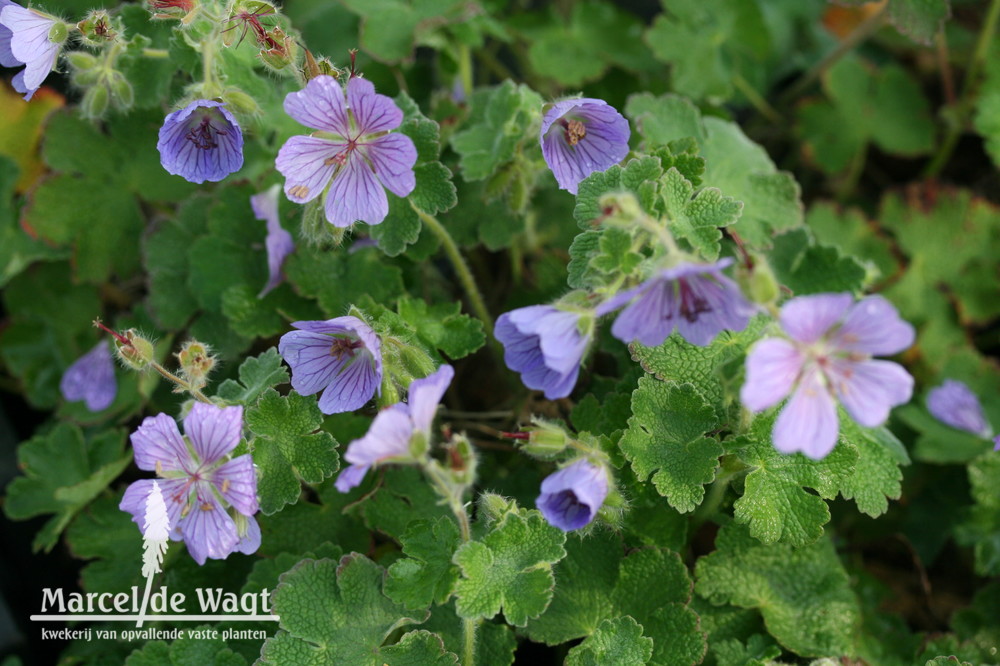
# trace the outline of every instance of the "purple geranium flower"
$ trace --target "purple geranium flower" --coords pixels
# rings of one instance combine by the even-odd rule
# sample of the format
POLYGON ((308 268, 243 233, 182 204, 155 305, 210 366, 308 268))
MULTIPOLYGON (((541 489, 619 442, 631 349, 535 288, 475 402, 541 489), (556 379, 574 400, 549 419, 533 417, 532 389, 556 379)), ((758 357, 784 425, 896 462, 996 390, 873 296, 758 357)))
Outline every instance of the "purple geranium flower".
POLYGON ((267 227, 267 236, 265 242, 268 259, 269 279, 262 291, 258 294, 258 298, 262 298, 282 281, 283 277, 281 269, 285 259, 295 248, 293 236, 281 226, 278 211, 278 198, 279 186, 275 185, 265 191, 251 196, 250 201, 256 219, 266 221, 267 227))
POLYGON ((683 264, 661 271, 640 285, 617 295, 600 306, 597 311, 600 316, 629 303, 613 323, 611 333, 626 344, 635 341, 647 346, 658 346, 676 329, 692 345, 707 346, 721 330, 741 331, 755 311, 735 283, 721 272, 734 262, 730 257, 711 264, 683 264))
POLYGON ((992 429, 985 416, 981 405, 976 395, 962 382, 955 380, 948 379, 942 385, 931 390, 928 394, 926 400, 926 405, 931 414, 938 420, 954 428, 966 431, 989 439, 992 435, 992 429))
POLYGON ((322 413, 331 414, 356 410, 369 401, 381 387, 383 372, 380 340, 371 328, 357 317, 345 316, 324 321, 299 321, 291 324, 300 330, 284 334, 279 343, 279 351, 292 370, 291 386, 302 395, 310 395, 324 390, 318 404, 322 413))
POLYGON ((587 98, 578 98, 555 102, 545 115, 541 126, 540 139, 544 158, 557 180, 559 187, 575 195, 580 182, 595 171, 602 171, 619 162, 628 154, 630 133, 628 121, 615 109, 602 100, 587 98))
MULTIPOLYGON (((258 510, 256 471, 249 453, 231 459, 229 454, 239 444, 242 433, 242 406, 221 408, 207 403, 195 403, 184 422, 185 437, 181 436, 175 420, 164 414, 146 418, 131 436, 136 464, 140 469, 156 472, 167 509, 172 540, 183 540, 195 562, 203 565, 206 558, 223 559, 236 550, 248 554, 256 551, 260 543, 260 530, 253 516, 258 510), (235 515, 230 515, 227 506, 235 510, 235 515)), ((136 481, 127 488, 119 508, 131 514, 141 530, 146 514, 146 502, 152 490, 153 479, 136 481)))
POLYGON ((544 391, 546 398, 554 399, 568 396, 576 383, 581 362, 590 341, 591 331, 581 319, 581 313, 561 310, 551 305, 535 305, 514 310, 500 316, 496 322, 495 337, 505 348, 504 361, 509 368, 521 374, 523 383, 530 388, 544 391), (581 323, 586 330, 581 331, 581 323))
POLYGON ((881 296, 870 296, 854 303, 850 294, 821 294, 793 299, 781 308, 780 323, 791 340, 769 338, 756 343, 747 357, 745 382, 741 390, 742 404, 754 411, 761 411, 777 404, 791 393, 791 397, 776 421, 773 433, 774 446, 783 453, 801 451, 816 460, 823 457, 835 447, 839 428, 835 396, 852 418, 864 427, 876 427, 885 422, 892 407, 908 402, 912 394, 913 379, 901 366, 893 362, 872 360, 873 355, 895 354, 908 348, 914 341, 914 327, 901 319, 893 306, 881 296))
POLYGON ((425 378, 413 381, 409 388, 408 403, 397 403, 379 412, 376 416, 367 434, 362 438, 352 441, 344 455, 344 460, 352 464, 341 471, 335 484, 340 492, 345 493, 359 484, 372 465, 395 458, 405 458, 409 455, 411 440, 416 436, 422 436, 425 442, 429 442, 431 435, 431 425, 438 406, 454 375, 453 367, 444 364, 436 372, 425 378))
POLYGON ((239 124, 223 103, 209 100, 195 100, 182 109, 169 114, 159 132, 157 147, 161 156, 161 164, 169 173, 180 176, 192 183, 217 182, 241 168, 243 164, 243 140, 242 131, 239 124))
POLYGON ((581 459, 543 479, 541 486, 541 493, 536 502, 536 506, 550 524, 564 531, 576 530, 590 523, 603 503, 608 493, 608 480, 606 471, 602 466, 594 464, 585 459, 581 459))
POLYGON ((348 81, 346 95, 337 80, 324 74, 312 79, 303 90, 287 95, 284 104, 285 111, 303 125, 320 130, 316 135, 291 137, 281 148, 276 159, 276 167, 286 178, 284 189, 289 199, 298 203, 305 203, 321 195, 331 182, 325 201, 326 220, 338 227, 348 227, 358 220, 373 225, 381 223, 389 213, 385 188, 401 198, 409 195, 415 187, 414 165, 418 156, 411 138, 399 133, 388 133, 402 123, 403 113, 389 97, 375 93, 373 83, 354 76, 348 81))
POLYGON ((101 340, 95 347, 72 364, 64 373, 60 382, 60 391, 65 399, 72 402, 83 400, 90 412, 99 412, 110 406, 116 397, 117 387, 112 356, 108 340, 101 340))
POLYGON ((12 83, 17 91, 25 94, 24 99, 30 100, 54 66, 67 32, 62 22, 51 16, 32 10, 26 9, 9 0, 0 0, 0 63, 5 67, 17 67, 23 64, 26 68, 14 76, 12 83))

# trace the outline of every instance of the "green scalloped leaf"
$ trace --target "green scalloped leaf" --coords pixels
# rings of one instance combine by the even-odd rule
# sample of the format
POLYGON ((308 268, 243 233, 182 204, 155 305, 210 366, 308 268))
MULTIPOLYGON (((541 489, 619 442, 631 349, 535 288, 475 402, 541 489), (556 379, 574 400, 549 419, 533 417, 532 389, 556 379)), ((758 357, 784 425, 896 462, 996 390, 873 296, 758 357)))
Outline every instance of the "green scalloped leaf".
POLYGON ((384 593, 396 602, 410 609, 428 608, 432 603, 439 605, 444 604, 451 595, 459 574, 457 567, 452 562, 452 558, 461 543, 458 527, 452 518, 442 516, 435 521, 419 520, 411 523, 401 538, 403 552, 407 557, 396 561, 389 567, 384 593))
POLYGON ((289 376, 276 347, 272 347, 256 357, 247 357, 240 366, 238 372, 239 381, 228 379, 219 386, 217 396, 228 402, 249 405, 255 402, 262 393, 268 389, 289 382, 289 376))
POLYGON ((628 429, 619 442, 619 446, 640 481, 645 481, 652 473, 652 480, 657 490, 673 508, 683 513, 693 511, 701 502, 704 496, 704 485, 714 480, 723 448, 717 441, 703 435, 716 427, 718 420, 715 409, 701 396, 693 385, 663 382, 647 375, 639 379, 638 387, 632 394, 632 416, 628 421, 628 429))
POLYGON ((636 666, 648 663, 653 653, 653 640, 643 635, 643 627, 630 617, 626 616, 612 620, 604 620, 594 633, 568 652, 565 662, 566 666, 606 666, 610 664, 627 664, 636 666))
POLYGON ((320 483, 339 469, 338 444, 330 434, 320 429, 323 419, 315 398, 292 393, 282 397, 272 388, 267 388, 255 405, 246 411, 245 419, 247 427, 256 436, 252 442, 253 457, 259 473, 258 488, 261 510, 267 516, 282 510, 285 505, 297 503, 301 490, 300 481, 307 483, 320 483))

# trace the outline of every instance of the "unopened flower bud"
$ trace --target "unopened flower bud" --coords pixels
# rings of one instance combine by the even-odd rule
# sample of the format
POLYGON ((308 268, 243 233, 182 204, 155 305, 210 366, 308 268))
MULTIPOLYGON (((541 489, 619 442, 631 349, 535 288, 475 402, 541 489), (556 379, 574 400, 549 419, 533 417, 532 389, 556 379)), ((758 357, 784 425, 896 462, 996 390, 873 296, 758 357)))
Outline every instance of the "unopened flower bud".
POLYGON ((249 95, 237 89, 229 89, 222 94, 222 99, 231 110, 241 115, 253 115, 260 113, 260 108, 255 100, 249 95))
POLYGON ((630 226, 635 220, 643 215, 641 207, 635 196, 628 192, 615 192, 601 196, 598 203, 604 215, 603 223, 609 226, 630 226))
MULTIPOLYGON (((427 352, 417 346, 401 343, 399 358, 400 364, 405 374, 409 375, 409 379, 426 377, 433 373, 438 367, 427 352)), ((407 387, 410 381, 406 381, 407 387)))
POLYGON ((737 270, 737 280, 745 294, 753 303, 768 304, 776 301, 780 293, 780 286, 767 260, 762 255, 752 255, 752 267, 748 268, 742 263, 737 270))
POLYGON ((99 63, 98 59, 93 55, 84 51, 72 51, 65 53, 65 57, 75 72, 83 72, 95 68, 99 63))
POLYGON ((115 346, 118 357, 129 368, 140 371, 145 370, 154 359, 154 348, 152 343, 141 336, 136 329, 129 329, 120 336, 116 336, 115 346))
POLYGON ((102 117, 109 105, 109 96, 108 91, 103 82, 90 88, 84 95, 81 105, 81 111, 84 117, 90 119, 96 119, 102 117))
POLYGON ((342 244, 347 228, 337 227, 327 222, 322 199, 318 197, 306 204, 303 211, 302 232, 304 238, 310 245, 322 248, 336 248, 342 244))
MULTIPOLYGON (((105 10, 92 10, 84 19, 76 25, 83 42, 91 46, 98 47, 105 43, 116 39, 119 32, 112 24, 111 18, 105 10)), ((56 41, 51 33, 50 34, 50 41, 56 41)))
POLYGON ((507 514, 515 510, 516 506, 515 502, 495 493, 485 492, 480 494, 477 514, 480 520, 485 520, 487 525, 497 522, 507 514))
POLYGON ((264 64, 275 71, 279 71, 294 63, 297 47, 295 40, 283 32, 278 26, 266 33, 267 43, 258 54, 264 64))
POLYGON ((191 16, 196 6, 196 0, 149 0, 148 7, 153 14, 152 18, 159 19, 171 19, 182 20, 187 24, 190 20, 191 16))
POLYGON ((134 100, 134 93, 131 85, 124 75, 116 71, 110 75, 110 90, 118 107, 124 109, 128 109, 132 107, 134 100))
POLYGON ((208 376, 217 363, 208 346, 195 340, 191 340, 184 343, 180 352, 176 353, 180 366, 182 375, 191 383, 193 388, 201 388, 205 386, 208 376))
POLYGON ((450 474, 456 482, 465 485, 469 485, 473 483, 476 477, 477 460, 474 449, 466 436, 457 434, 446 448, 447 460, 450 474))
POLYGON ((54 21, 49 29, 48 38, 48 42, 56 44, 61 44, 66 41, 68 34, 67 25, 60 21, 54 21))
POLYGON ((534 418, 532 427, 527 428, 517 433, 504 433, 508 437, 521 441, 520 449, 530 455, 543 459, 552 459, 565 450, 571 438, 561 426, 555 423, 538 418, 534 418))

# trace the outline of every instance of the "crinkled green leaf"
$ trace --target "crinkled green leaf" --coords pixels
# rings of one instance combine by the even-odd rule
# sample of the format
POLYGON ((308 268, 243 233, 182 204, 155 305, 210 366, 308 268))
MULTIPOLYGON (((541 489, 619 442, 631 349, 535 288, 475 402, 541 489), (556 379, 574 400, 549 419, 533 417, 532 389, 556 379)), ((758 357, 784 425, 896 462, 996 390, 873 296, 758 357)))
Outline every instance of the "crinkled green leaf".
POLYGON ((382 594, 384 570, 363 555, 353 553, 343 557, 338 564, 331 560, 304 560, 281 577, 281 582, 272 595, 272 611, 280 617, 280 631, 263 644, 259 664, 281 666, 288 664, 355 664, 359 666, 381 666, 384 662, 378 654, 379 648, 391 632, 400 626, 422 622, 427 614, 411 615, 382 594))
POLYGON ((706 135, 701 145, 706 164, 703 184, 720 189, 727 196, 743 202, 742 214, 732 229, 753 246, 765 247, 770 245, 770 234, 801 225, 803 220, 803 208, 799 186, 792 175, 786 172, 778 171, 764 149, 749 139, 735 123, 712 117, 702 119, 706 135))
POLYGON ((670 168, 661 180, 661 194, 663 198, 665 210, 669 218, 669 227, 676 237, 685 239, 706 259, 712 261, 717 259, 720 252, 721 228, 731 225, 737 221, 743 207, 742 203, 724 195, 716 188, 704 188, 695 194, 693 185, 675 168, 670 168))
POLYGON ((652 474, 652 480, 659 493, 665 497, 671 506, 681 512, 692 512, 701 502, 704 496, 704 485, 714 479, 723 448, 717 441, 703 436, 717 425, 718 421, 715 409, 701 396, 693 385, 665 382, 647 376, 640 379, 638 387, 632 394, 632 416, 628 422, 628 427, 619 444, 639 480, 644 481, 652 474))
POLYGON ((412 609, 426 608, 433 603, 439 605, 445 603, 450 596, 458 577, 458 569, 452 562, 452 557, 461 543, 458 528, 454 521, 447 517, 441 517, 434 521, 419 520, 410 524, 401 538, 403 553, 408 557, 396 561, 389 567, 384 593, 396 602, 412 609))
POLYGON ((469 99, 470 114, 466 122, 466 128, 452 136, 451 144, 460 157, 459 166, 464 180, 469 181, 483 180, 497 171, 499 167, 513 158, 517 145, 526 140, 526 135, 535 138, 528 130, 540 121, 543 100, 538 94, 526 86, 509 80, 493 88, 475 90, 469 99))
POLYGON ((766 666, 782 655, 782 651, 769 637, 755 634, 745 644, 736 639, 725 640, 713 645, 712 650, 716 658, 718 666, 766 666))
POLYGON ((806 222, 819 244, 837 247, 845 254, 850 255, 866 267, 866 282, 891 278, 900 266, 893 253, 891 244, 866 218, 862 212, 856 209, 841 211, 835 208, 832 204, 821 202, 811 206, 807 213, 806 222))
POLYGON ((836 247, 817 244, 807 229, 794 229, 774 237, 774 247, 769 256, 770 263, 779 282, 789 288, 795 296, 831 292, 859 292, 864 285, 866 274, 865 267, 852 257, 843 256, 836 247))
POLYGON ((397 644, 381 648, 379 652, 379 659, 384 662, 381 666, 455 666, 458 662, 458 657, 454 653, 447 651, 441 638, 435 634, 424 630, 418 630, 406 633, 397 644))
POLYGON ((853 499, 859 510, 873 518, 877 518, 888 510, 888 499, 899 499, 902 493, 901 483, 903 476, 900 465, 910 465, 910 459, 904 445, 885 426, 874 429, 863 428, 849 419, 842 419, 840 439, 851 444, 859 451, 853 472, 840 482, 840 492, 845 499, 853 499))
POLYGON ((239 381, 229 379, 222 383, 217 391, 217 395, 228 402, 249 405, 255 402, 260 395, 266 390, 289 381, 289 376, 276 347, 272 347, 258 356, 246 358, 240 366, 238 371, 239 381))
POLYGON ((997 492, 1000 482, 1000 457, 991 451, 974 460, 968 467, 968 474, 974 503, 968 518, 960 527, 957 533, 958 539, 962 544, 972 546, 975 554, 975 572, 982 576, 994 576, 1000 574, 1000 497, 997 492))
POLYGON ((492 618, 502 609, 507 622, 516 626, 524 626, 530 618, 538 617, 550 603, 555 583, 551 566, 565 556, 565 534, 547 523, 537 510, 509 512, 481 539, 463 544, 455 554, 453 561, 460 567, 462 576, 455 591, 457 597, 456 608, 460 616, 467 618, 492 618))
POLYGON ((985 76, 975 102, 976 106, 974 124, 977 131, 984 139, 986 151, 991 157, 995 166, 1000 167, 1000 49, 996 45, 985 61, 985 76))
POLYGON ((400 316, 413 327, 419 337, 428 344, 440 350, 451 359, 464 358, 486 344, 482 321, 461 313, 461 303, 438 303, 430 307, 425 301, 403 296, 397 305, 400 316))
POLYGON ((6 488, 4 510, 8 518, 22 520, 44 514, 55 514, 39 531, 33 543, 33 550, 51 550, 60 535, 75 515, 96 497, 127 467, 131 460, 131 452, 124 453, 124 432, 120 430, 104 431, 87 440, 77 426, 61 422, 46 434, 33 437, 18 448, 18 466, 24 475, 15 478, 6 488))
POLYGON ((320 306, 329 317, 343 316, 352 304, 367 296, 377 303, 388 304, 403 292, 402 275, 400 268, 387 262, 377 250, 371 248, 349 253, 342 250, 324 251, 313 248, 299 248, 294 254, 289 256, 284 266, 286 276, 302 295, 317 298, 320 306))
POLYGON ((570 260, 567 267, 567 283, 572 288, 583 288, 597 284, 598 277, 590 261, 600 252, 600 241, 603 231, 590 230, 577 235, 569 249, 570 260))
POLYGON ((271 388, 267 388, 253 407, 245 412, 246 425, 255 436, 253 443, 253 457, 259 473, 258 489, 263 514, 270 515, 297 501, 301 491, 300 480, 307 483, 320 483, 339 469, 339 457, 336 450, 338 444, 329 433, 319 430, 323 420, 315 398, 292 393, 283 397, 271 388))
POLYGON ((453 515, 446 507, 438 502, 439 498, 420 472, 414 467, 388 467, 379 473, 383 475, 376 490, 372 495, 368 490, 354 492, 365 495, 361 508, 365 522, 370 528, 385 533, 399 542, 411 523, 417 520, 435 520, 440 517, 453 515))
MULTIPOLYGON (((951 15, 950 4, 949 0, 889 0, 888 14, 893 24, 904 34, 916 41, 925 45, 931 45, 934 37, 943 24, 951 15)), ((843 4, 862 4, 867 0, 839 0, 843 4)))
POLYGON ((758 317, 751 320, 746 329, 740 332, 721 331, 708 346, 694 346, 675 333, 670 336, 658 347, 646 347, 636 342, 629 346, 634 360, 638 361, 645 371, 664 381, 692 384, 702 396, 714 406, 721 417, 723 413, 723 403, 725 379, 722 370, 727 366, 741 361, 749 345, 756 341, 769 320, 764 317, 758 317))
POLYGON ((751 470, 745 479, 743 496, 734 503, 735 518, 738 523, 748 524, 750 534, 766 544, 783 543, 798 547, 815 542, 823 533, 823 526, 831 518, 825 500, 833 499, 848 476, 854 472, 858 457, 857 449, 841 437, 838 446, 822 460, 812 460, 800 453, 788 455, 779 453, 771 444, 771 433, 776 413, 772 412, 755 418, 749 437, 742 438, 733 443, 736 454, 751 470), (812 488, 817 494, 807 492, 805 488, 812 488))
POLYGON ((17 224, 17 218, 10 204, 19 173, 16 163, 4 155, 0 154, 0 287, 4 286, 14 277, 34 261, 38 260, 66 258, 68 252, 57 250, 30 236, 17 224))
POLYGON ((208 624, 188 628, 180 633, 181 637, 168 644, 162 640, 151 641, 131 653, 125 661, 126 666, 244 666, 248 663, 242 656, 232 651, 221 638, 188 638, 188 631, 206 631, 212 629, 208 624))
POLYGON ((109 592, 116 593, 129 590, 132 585, 140 585, 142 581, 141 570, 136 565, 142 558, 142 534, 130 515, 119 508, 122 492, 105 494, 91 503, 72 520, 66 531, 66 540, 69 550, 76 559, 88 560, 80 574, 82 588, 88 592, 109 592))
POLYGON ((671 94, 654 96, 650 93, 635 93, 629 97, 624 111, 633 121, 643 139, 643 147, 649 150, 664 146, 675 140, 692 137, 699 142, 704 139, 704 129, 702 125, 700 111, 687 98, 671 94))
POLYGON ((788 544, 765 545, 758 542, 744 526, 733 524, 722 528, 716 540, 716 550, 698 560, 696 567, 696 592, 715 604, 729 603, 740 607, 760 609, 769 633, 786 648, 802 656, 819 656, 852 654, 855 626, 860 620, 859 606, 851 590, 848 577, 829 539, 821 539, 809 545, 798 547, 788 544))
POLYGON ((569 666, 604 666, 610 664, 622 664, 639 665, 648 663, 653 653, 653 640, 642 635, 643 627, 630 617, 626 616, 612 620, 604 620, 594 633, 567 653, 565 664, 569 666))
POLYGON ((573 214, 581 229, 590 230, 593 223, 604 215, 603 209, 599 202, 601 197, 608 193, 628 192, 634 195, 644 210, 651 214, 657 214, 657 206, 656 195, 658 187, 658 181, 663 172, 661 161, 654 157, 644 156, 629 160, 624 168, 616 165, 605 170, 592 173, 579 184, 575 208, 573 214))
POLYGON ((742 62, 764 60, 770 49, 770 34, 757 0, 722 0, 708 4, 694 0, 681 0, 663 4, 667 10, 659 15, 644 37, 657 58, 671 65, 672 90, 697 99, 727 99, 733 94, 732 77, 740 73, 742 62))
POLYGON ((148 273, 149 307, 157 322, 166 328, 175 329, 183 327, 198 309, 198 303, 186 281, 190 266, 188 252, 195 240, 206 232, 206 219, 212 203, 211 197, 196 195, 185 201, 174 215, 157 223, 142 241, 144 264, 148 273))

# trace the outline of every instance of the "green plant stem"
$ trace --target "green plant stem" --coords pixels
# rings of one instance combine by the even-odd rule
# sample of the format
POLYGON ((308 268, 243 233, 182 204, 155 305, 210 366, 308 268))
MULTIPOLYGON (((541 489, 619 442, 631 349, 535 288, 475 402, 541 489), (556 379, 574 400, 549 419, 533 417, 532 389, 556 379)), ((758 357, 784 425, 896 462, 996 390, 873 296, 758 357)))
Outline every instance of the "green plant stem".
POLYGON ((411 206, 426 226, 441 242, 446 254, 453 265, 463 289, 475 315, 483 322, 487 335, 492 337, 493 329, 493 322, 481 293, 467 264, 454 240, 442 224, 434 217, 421 210, 411 202, 411 206))
POLYGON ((181 389, 190 393, 196 399, 204 403, 215 404, 198 389, 191 387, 188 382, 175 375, 164 368, 156 362, 150 362, 150 366, 159 374, 169 381, 175 384, 181 389))
POLYGON ((467 98, 472 92, 474 84, 473 80, 472 61, 471 51, 467 45, 463 44, 459 44, 458 49, 458 60, 459 76, 463 89, 464 94, 467 98))
POLYGON ((782 115, 761 95, 750 85, 742 75, 737 73, 733 75, 732 81, 734 85, 760 114, 774 124, 780 124, 784 122, 782 115))
POLYGON ((462 666, 474 666, 475 660, 475 642, 479 621, 478 619, 463 619, 463 633, 464 637, 463 656, 462 666))
POLYGON ((740 471, 727 471, 723 465, 723 469, 712 484, 705 499, 692 516, 692 522, 696 528, 712 517, 718 510, 725 496, 729 484, 732 479, 740 471))
POLYGON ((795 99, 802 93, 836 62, 873 34, 882 26, 885 16, 886 9, 890 3, 886 2, 878 11, 867 18, 859 25, 833 50, 811 68, 779 98, 779 103, 783 105, 795 99))
POLYGON ((149 58, 162 59, 166 59, 170 57, 169 51, 166 49, 157 49, 145 48, 142 52, 142 56, 149 58))
POLYGON ((960 98, 954 106, 957 117, 948 123, 947 133, 934 157, 925 169, 923 174, 925 178, 933 178, 937 176, 950 159, 966 124, 971 107, 971 98, 975 91, 980 71, 987 56, 1000 18, 1000 0, 992 0, 989 8, 964 78, 960 98))

